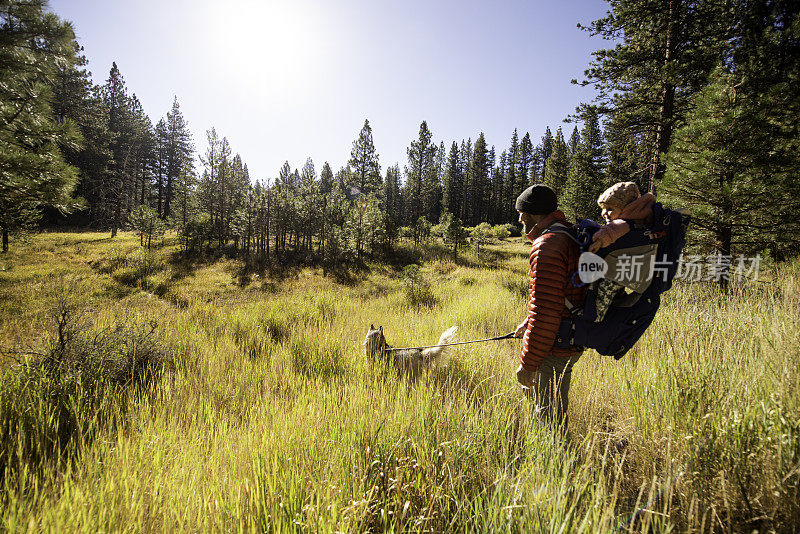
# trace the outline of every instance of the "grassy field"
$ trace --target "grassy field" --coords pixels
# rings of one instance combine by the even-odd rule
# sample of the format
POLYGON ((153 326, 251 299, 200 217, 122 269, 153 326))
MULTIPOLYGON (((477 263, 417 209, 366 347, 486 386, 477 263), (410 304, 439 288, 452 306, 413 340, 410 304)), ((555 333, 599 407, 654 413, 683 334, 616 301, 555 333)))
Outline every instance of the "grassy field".
POLYGON ((433 343, 447 327, 457 324, 462 341, 510 332, 524 317, 528 247, 519 239, 488 246, 481 254, 470 253, 456 262, 432 249, 423 259, 422 273, 431 290, 421 302, 412 302, 404 287, 401 266, 369 265, 366 269, 346 271, 288 265, 258 274, 243 274, 240 262, 224 258, 200 258, 185 263, 170 242, 147 255, 129 233, 110 241, 105 233, 43 234, 0 257, 0 345, 59 358, 60 365, 32 363, 43 357, 7 354, 0 372, 0 531, 318 531, 711 532, 794 531, 800 521, 800 264, 770 270, 764 281, 734 288, 724 295, 706 284, 679 284, 666 295, 654 325, 629 355, 619 362, 587 351, 576 365, 572 381, 569 434, 564 438, 536 424, 514 378, 519 340, 460 346, 449 363, 413 383, 365 363, 361 343, 370 323, 383 326, 390 344, 401 346, 433 343))

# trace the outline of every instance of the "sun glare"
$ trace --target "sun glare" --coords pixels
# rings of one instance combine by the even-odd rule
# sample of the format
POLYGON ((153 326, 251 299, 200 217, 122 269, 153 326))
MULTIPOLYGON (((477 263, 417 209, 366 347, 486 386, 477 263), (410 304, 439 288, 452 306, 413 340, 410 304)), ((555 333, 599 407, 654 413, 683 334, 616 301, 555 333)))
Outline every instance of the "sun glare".
POLYGON ((215 3, 208 8, 209 44, 213 43, 213 53, 219 65, 236 72, 237 77, 246 79, 263 86, 278 83, 297 83, 307 76, 312 67, 315 38, 311 13, 297 2, 274 1, 264 2, 242 0, 228 3, 215 3))

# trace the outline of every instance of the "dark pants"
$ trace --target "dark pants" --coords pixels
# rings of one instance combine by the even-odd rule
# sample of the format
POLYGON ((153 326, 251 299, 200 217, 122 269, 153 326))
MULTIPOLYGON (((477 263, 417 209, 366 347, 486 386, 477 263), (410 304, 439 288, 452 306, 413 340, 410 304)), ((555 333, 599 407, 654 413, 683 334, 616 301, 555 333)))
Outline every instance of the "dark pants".
POLYGON ((534 414, 538 419, 566 430, 568 423, 568 394, 570 385, 572 368, 578 358, 577 355, 573 357, 560 357, 549 354, 544 359, 535 377, 533 388, 534 414))

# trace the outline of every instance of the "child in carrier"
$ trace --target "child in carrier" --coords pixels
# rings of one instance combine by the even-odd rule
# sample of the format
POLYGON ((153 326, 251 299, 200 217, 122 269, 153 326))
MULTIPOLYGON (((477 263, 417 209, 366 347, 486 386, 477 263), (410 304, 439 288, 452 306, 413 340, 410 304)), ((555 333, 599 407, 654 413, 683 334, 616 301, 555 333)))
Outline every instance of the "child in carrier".
MULTIPOLYGON (((641 194, 635 182, 619 182, 610 187, 600 195, 597 201, 602 210, 602 215, 607 224, 601 228, 594 234, 592 243, 589 248, 589 252, 595 252, 610 245, 630 231, 632 224, 638 224, 651 225, 653 221, 653 206, 656 201, 655 196, 651 193, 641 194)), ((595 321, 599 322, 603 319, 614 297, 623 286, 613 280, 607 279, 601 279, 597 288, 596 305, 597 313, 595 321)))

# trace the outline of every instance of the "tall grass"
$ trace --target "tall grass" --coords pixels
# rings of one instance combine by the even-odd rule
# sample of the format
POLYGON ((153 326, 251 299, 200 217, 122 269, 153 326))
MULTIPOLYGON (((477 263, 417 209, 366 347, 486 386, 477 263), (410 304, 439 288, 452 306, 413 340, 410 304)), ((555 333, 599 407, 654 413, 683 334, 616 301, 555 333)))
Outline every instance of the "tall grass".
MULTIPOLYGON (((444 329, 456 323, 462 340, 508 332, 523 318, 527 247, 516 241, 494 247, 492 268, 438 257, 422 264, 421 275, 435 298, 425 307, 410 299, 400 271, 375 265, 354 284, 343 285, 311 268, 278 282, 256 278, 242 285, 230 260, 210 262, 181 273, 166 262, 134 279, 119 275, 136 264, 123 259, 103 260, 111 249, 135 251, 135 239, 124 234, 119 245, 84 234, 42 236, 3 260, 12 267, 0 274, 4 339, 21 341, 47 327, 47 291, 56 268, 82 278, 72 289, 79 301, 90 303, 98 329, 120 322, 119 306, 135 309, 141 325, 155 319, 166 351, 175 357, 175 367, 119 400, 122 392, 109 386, 101 403, 80 383, 55 397, 49 392, 59 383, 24 384, 18 369, 7 367, 0 381, 0 404, 5 435, 0 458, 16 458, 15 468, 4 467, 0 517, 5 530, 464 531, 642 532, 659 531, 791 531, 800 520, 799 290, 797 266, 776 272, 770 281, 737 287, 724 295, 705 285, 679 285, 667 294, 654 324, 632 353, 619 362, 587 352, 574 368, 569 435, 564 437, 537 424, 513 377, 520 342, 508 341, 458 347, 446 368, 435 368, 415 384, 364 361, 361 342, 369 324, 382 325, 391 345, 404 346, 433 343, 444 329), (37 459, 26 441, 52 442, 54 420, 92 426, 73 431, 56 453, 37 459)), ((155 257, 169 258, 169 245, 155 257)))

